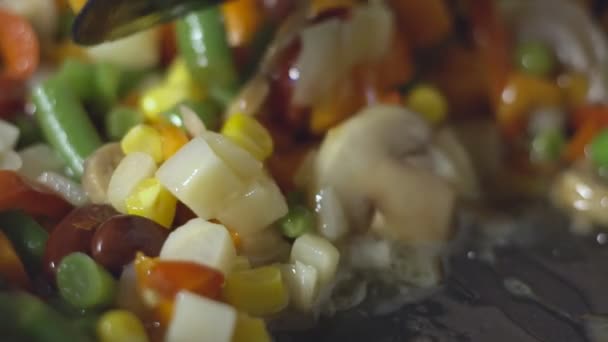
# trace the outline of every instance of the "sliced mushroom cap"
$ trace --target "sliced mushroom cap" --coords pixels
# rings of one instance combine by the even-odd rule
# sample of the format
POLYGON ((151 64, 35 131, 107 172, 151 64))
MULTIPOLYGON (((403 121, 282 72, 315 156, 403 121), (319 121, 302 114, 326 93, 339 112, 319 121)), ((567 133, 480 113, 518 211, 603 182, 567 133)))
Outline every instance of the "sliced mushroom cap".
POLYGON ((358 231, 364 231, 370 228, 372 216, 381 217, 382 225, 374 225, 374 229, 383 235, 398 240, 412 242, 445 240, 449 234, 449 226, 457 188, 465 189, 469 186, 459 181, 474 174, 465 151, 454 136, 443 133, 439 138, 440 144, 433 144, 434 137, 428 124, 418 115, 400 106, 379 105, 367 108, 329 132, 320 149, 315 167, 315 187, 319 189, 325 187, 332 187, 342 203, 349 226, 358 231), (466 164, 464 173, 459 163, 466 164), (440 146, 447 143, 455 146, 440 146))
POLYGON ((552 189, 551 198, 555 205, 565 210, 576 217, 585 219, 594 224, 608 226, 608 182, 600 178, 591 162, 586 160, 581 160, 573 165, 570 169, 562 173, 557 179, 552 189))
POLYGON ((86 159, 84 166, 84 171, 82 179, 82 186, 88 197, 91 202, 97 204, 101 204, 108 203, 107 195, 107 191, 110 179, 115 169, 124 156, 119 143, 109 143, 99 148, 90 156, 86 159))

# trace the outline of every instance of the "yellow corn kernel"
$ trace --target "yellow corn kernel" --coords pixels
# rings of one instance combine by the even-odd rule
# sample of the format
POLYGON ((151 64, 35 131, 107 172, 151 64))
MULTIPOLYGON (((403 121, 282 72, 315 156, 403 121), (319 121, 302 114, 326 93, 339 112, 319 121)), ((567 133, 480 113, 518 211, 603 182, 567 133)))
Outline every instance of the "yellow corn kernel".
POLYGON ((202 92, 197 88, 191 85, 185 84, 179 84, 175 85, 169 84, 163 84, 152 87, 143 93, 139 101, 139 109, 143 112, 146 119, 151 122, 157 122, 161 120, 161 113, 170 109, 179 103, 187 99, 194 100, 203 100, 202 92))
POLYGON ((166 81, 168 85, 173 86, 186 85, 190 85, 194 83, 193 79, 183 58, 179 57, 173 61, 168 70, 167 75, 166 81))
POLYGON ((233 337, 231 342, 271 342, 270 336, 267 330, 264 320, 257 318, 253 318, 248 315, 243 313, 239 313, 233 337))
POLYGON ((163 160, 167 160, 172 156, 183 146, 188 142, 188 138, 184 132, 176 126, 169 124, 158 124, 154 126, 160 134, 162 142, 162 148, 163 160))
POLYGON ((248 270, 242 270, 233 272, 227 277, 223 291, 223 296, 228 303, 252 315, 261 316, 277 313, 284 309, 288 303, 288 293, 279 268, 275 266, 267 266, 248 270))
POLYGON ((424 85, 420 85, 413 89, 407 97, 406 104, 411 110, 420 114, 431 123, 436 124, 442 122, 445 118, 447 114, 448 108, 447 102, 445 98, 438 89, 432 86, 424 85))
POLYGON ((262 161, 269 157, 273 151, 273 141, 271 136, 267 129, 255 119, 253 117, 241 114, 234 114, 224 124, 222 128, 221 133, 238 145, 248 151, 257 159, 262 161))
POLYGON ((125 155, 134 152, 141 152, 149 154, 157 164, 163 161, 163 150, 162 137, 159 131, 150 126, 142 124, 139 124, 130 129, 121 141, 121 149, 125 155))
POLYGON ((102 315, 97 324, 97 332, 98 340, 102 342, 147 342, 148 338, 142 323, 133 313, 125 310, 111 310, 102 315))
POLYGON ((170 227, 175 215, 177 200, 168 190, 164 188, 156 178, 148 178, 139 183, 133 192, 125 201, 128 214, 142 216, 152 220, 167 228, 170 227))
POLYGON ((72 10, 75 14, 79 13, 83 6, 85 5, 86 1, 87 0, 68 0, 70 6, 72 10))

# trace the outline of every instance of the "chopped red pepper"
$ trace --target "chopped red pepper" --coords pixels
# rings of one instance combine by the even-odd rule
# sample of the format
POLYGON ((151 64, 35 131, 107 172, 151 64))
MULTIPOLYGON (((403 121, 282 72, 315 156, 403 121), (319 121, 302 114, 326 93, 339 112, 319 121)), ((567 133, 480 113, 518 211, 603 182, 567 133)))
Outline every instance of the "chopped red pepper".
POLYGON ((29 184, 16 173, 12 171, 0 170, 0 189, 3 189, 0 193, 0 211, 12 209, 21 209, 30 215, 38 217, 55 219, 57 220, 63 217, 72 209, 72 205, 56 195, 36 189, 29 184))

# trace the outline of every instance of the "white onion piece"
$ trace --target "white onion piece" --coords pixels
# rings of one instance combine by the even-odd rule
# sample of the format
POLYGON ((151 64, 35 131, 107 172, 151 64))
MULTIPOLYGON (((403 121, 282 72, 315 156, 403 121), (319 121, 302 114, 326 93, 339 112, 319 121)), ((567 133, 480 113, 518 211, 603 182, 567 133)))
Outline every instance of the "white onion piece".
POLYGON ((313 105, 329 92, 332 88, 354 65, 375 60, 385 54, 389 46, 393 25, 393 19, 390 10, 381 2, 375 2, 370 4, 359 6, 353 10, 353 17, 347 20, 332 18, 304 29, 300 34, 302 49, 294 66, 290 71, 290 78, 297 80, 293 100, 294 105, 313 105))
POLYGON ((317 214, 318 223, 317 228, 319 234, 331 241, 336 241, 347 234, 348 230, 347 221, 344 209, 334 189, 330 187, 324 187, 315 196, 315 210, 317 214))
POLYGON ((22 162, 22 166, 20 170, 21 175, 31 180, 37 179, 43 172, 48 171, 59 172, 64 168, 64 163, 51 147, 45 144, 38 144, 27 147, 19 152, 22 162))
POLYGON ((502 11, 507 22, 513 32, 517 41, 529 41, 534 40, 543 42, 552 47, 561 63, 574 70, 585 74, 589 78, 590 86, 587 97, 590 102, 608 103, 608 43, 600 29, 592 20, 590 16, 575 1, 565 0, 513 0, 503 2, 502 11))
POLYGON ((329 19, 306 29, 301 32, 302 47, 298 59, 293 67, 289 70, 289 77, 293 80, 297 80, 293 100, 294 104, 301 105, 309 105, 314 103, 336 83, 343 72, 345 64, 341 58, 340 39, 342 26, 340 19, 329 19))
POLYGON ((159 40, 156 29, 145 30, 121 39, 97 45, 86 49, 88 55, 94 62, 109 62, 125 68, 139 70, 149 68, 158 65, 160 58, 159 40))
POLYGON ((22 161, 20 156, 16 152, 12 150, 8 150, 3 153, 0 153, 0 170, 8 170, 15 171, 19 170, 22 166, 22 161))
POLYGON ((72 180, 55 172, 48 171, 42 173, 37 179, 38 183, 44 186, 61 197, 74 206, 84 206, 88 201, 86 194, 80 185, 72 180))
POLYGON ((192 138, 197 137, 203 134, 207 129, 204 123, 198 115, 189 107, 184 105, 180 105, 179 110, 182 117, 184 127, 188 133, 192 138))
POLYGON ((12 150, 15 146, 19 137, 19 129, 15 125, 4 120, 0 119, 0 152, 6 152, 4 151, 12 150))

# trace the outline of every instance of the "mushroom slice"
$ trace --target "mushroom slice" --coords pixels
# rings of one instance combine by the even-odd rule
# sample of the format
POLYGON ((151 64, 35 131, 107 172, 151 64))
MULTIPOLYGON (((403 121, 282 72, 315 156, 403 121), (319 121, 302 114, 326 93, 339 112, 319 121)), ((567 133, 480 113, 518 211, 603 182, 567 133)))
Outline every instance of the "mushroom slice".
POLYGON ((608 225, 608 184, 599 177, 594 171, 593 165, 588 161, 584 160, 578 162, 558 177, 552 189, 551 198, 554 204, 559 207, 580 218, 586 219, 592 223, 602 225, 608 225))
POLYGON ((359 231, 368 230, 374 213, 384 222, 374 228, 383 236, 402 241, 412 242, 425 241, 443 241, 449 236, 449 226, 456 192, 436 171, 433 158, 430 153, 432 140, 430 127, 420 116, 402 107, 386 105, 370 106, 329 132, 320 149, 315 168, 315 179, 317 188, 332 187, 343 205, 349 226, 359 231))
POLYGON ((109 143, 99 148, 85 161, 82 182, 83 189, 92 203, 101 204, 108 203, 107 195, 107 191, 110 179, 115 169, 124 156, 119 143, 109 143))

